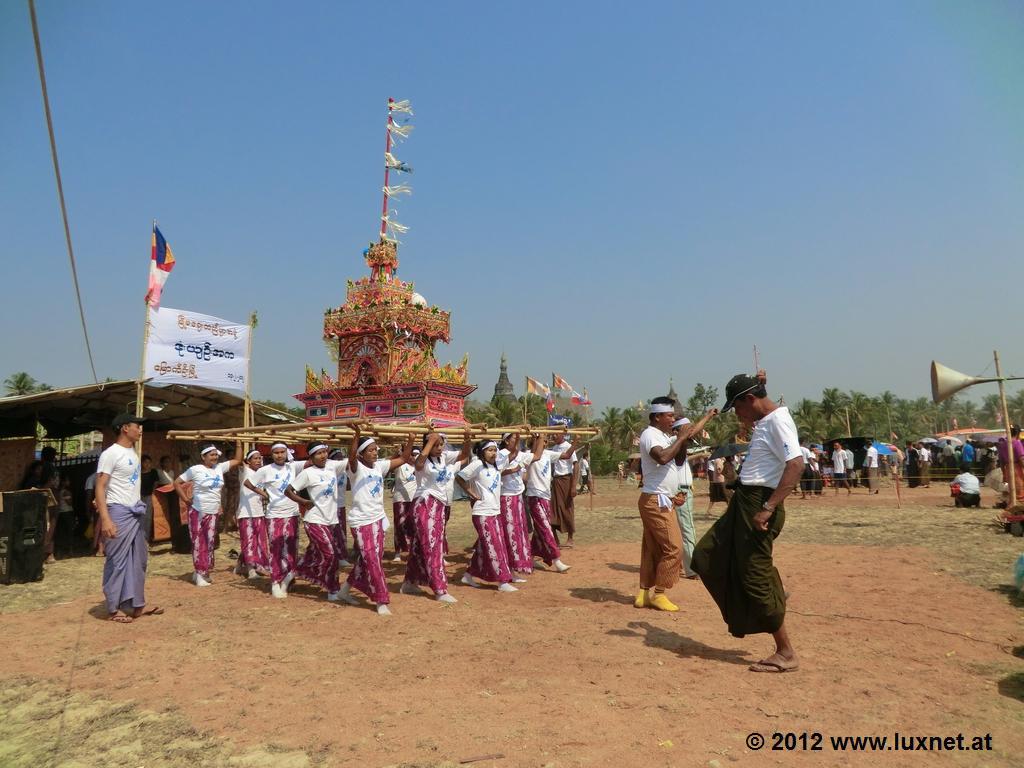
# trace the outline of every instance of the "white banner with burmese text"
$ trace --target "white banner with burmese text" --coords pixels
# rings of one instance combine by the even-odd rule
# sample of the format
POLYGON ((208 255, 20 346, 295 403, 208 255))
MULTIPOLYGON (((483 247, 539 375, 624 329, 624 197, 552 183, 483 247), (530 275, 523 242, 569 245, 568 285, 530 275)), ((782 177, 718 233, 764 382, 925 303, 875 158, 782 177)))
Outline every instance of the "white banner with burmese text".
POLYGON ((151 385, 193 384, 226 391, 245 392, 248 372, 247 348, 250 326, 206 315, 163 306, 149 313, 149 328, 145 359, 146 377, 151 385))

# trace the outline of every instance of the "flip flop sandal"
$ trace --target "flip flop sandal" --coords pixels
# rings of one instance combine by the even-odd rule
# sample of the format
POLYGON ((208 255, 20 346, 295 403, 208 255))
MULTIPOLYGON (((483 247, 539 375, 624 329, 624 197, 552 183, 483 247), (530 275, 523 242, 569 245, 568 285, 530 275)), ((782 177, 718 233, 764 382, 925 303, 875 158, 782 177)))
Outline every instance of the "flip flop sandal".
POLYGON ((165 612, 162 607, 157 606, 151 609, 145 611, 140 615, 147 616, 154 616, 163 615, 165 612))
POLYGON ((788 667, 783 666, 779 663, 767 661, 760 661, 750 666, 748 671, 763 673, 783 673, 795 671, 799 669, 799 665, 788 667))
POLYGON ((124 614, 115 614, 108 617, 108 621, 124 624, 131 623, 135 620, 132 617, 124 614))

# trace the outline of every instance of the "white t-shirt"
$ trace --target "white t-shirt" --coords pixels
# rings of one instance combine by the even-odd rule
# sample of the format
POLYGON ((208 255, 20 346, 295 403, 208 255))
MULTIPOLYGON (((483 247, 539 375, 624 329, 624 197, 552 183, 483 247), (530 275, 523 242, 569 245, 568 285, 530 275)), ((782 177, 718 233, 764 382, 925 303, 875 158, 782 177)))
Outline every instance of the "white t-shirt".
POLYGON ((962 493, 976 494, 980 494, 980 483, 978 478, 971 473, 962 473, 955 478, 952 482, 959 485, 962 493))
POLYGON ((852 450, 848 449, 844 449, 845 459, 845 464, 847 472, 849 472, 855 469, 855 458, 852 450))
POLYGON ((691 489, 693 485, 693 476, 689 461, 687 460, 681 465, 675 465, 674 461, 672 462, 675 466, 676 478, 677 487, 684 486, 691 489))
POLYGON ((266 517, 272 519, 294 517, 299 516, 299 509, 298 504, 284 496, 285 489, 290 485, 295 476, 303 470, 305 461, 293 461, 278 465, 274 463, 264 466, 257 471, 255 480, 251 481, 255 486, 265 491, 269 496, 269 500, 266 510, 266 517))
POLYGON ((834 450, 832 456, 833 471, 839 475, 845 473, 845 455, 843 450, 834 450))
POLYGON ((653 425, 647 427, 641 434, 639 447, 641 467, 643 478, 642 492, 648 494, 673 495, 676 490, 674 461, 661 465, 651 457, 650 452, 653 447, 669 448, 675 442, 675 437, 665 433, 653 425))
POLYGON ((590 466, 589 462, 586 458, 580 459, 580 470, 581 476, 589 476, 590 470, 590 466))
POLYGON ((415 469, 413 465, 407 464, 403 464, 394 471, 394 476, 395 480, 393 492, 393 500, 400 502, 410 502, 414 499, 418 485, 415 469))
POLYGON ((347 524, 352 528, 364 526, 382 520, 387 520, 384 508, 384 475, 390 471, 391 459, 380 459, 374 463, 373 467, 368 467, 357 459, 354 465, 356 470, 348 473, 352 481, 352 506, 347 515, 347 524))
POLYGON ((238 507, 236 513, 236 519, 263 518, 265 515, 262 498, 259 494, 248 489, 245 485, 246 480, 256 485, 256 471, 243 464, 240 468, 240 486, 238 507))
MULTIPOLYGON (((568 459, 558 459, 554 461, 552 471, 554 476, 563 476, 572 474, 573 470, 573 464, 578 461, 575 450, 568 459)), ((564 441, 554 446, 554 450, 558 450, 559 454, 564 453, 570 446, 570 442, 564 441)))
POLYGON ((918 450, 918 455, 919 461, 930 462, 931 458, 931 451, 927 447, 923 446, 918 450))
POLYGON ((550 499, 551 495, 552 468, 553 464, 561 455, 562 451, 549 449, 545 449, 539 459, 531 462, 527 473, 526 490, 528 496, 550 499))
POLYGON ((878 450, 873 445, 867 449, 864 466, 868 468, 878 468, 878 450))
POLYGON ((500 470, 485 464, 479 459, 475 459, 458 473, 458 476, 468 483, 472 483, 471 488, 480 499, 472 505, 472 515, 479 516, 495 516, 499 514, 500 510, 501 478, 500 470))
POLYGON ((339 491, 346 480, 345 472, 349 461, 345 460, 328 460, 323 469, 311 466, 303 470, 290 484, 295 491, 307 490, 313 506, 307 510, 303 519, 307 523, 325 525, 336 525, 339 521, 339 491))
POLYGON ((799 458, 803 461, 797 428, 787 407, 779 407, 754 424, 749 449, 739 477, 741 484, 776 488, 783 474, 786 462, 793 459, 799 458))
POLYGON ((221 506, 221 493, 224 486, 223 478, 229 467, 231 462, 221 462, 211 468, 201 464, 194 465, 180 475, 179 480, 193 483, 193 492, 192 507, 204 515, 219 514, 221 506))
MULTIPOLYGON (((517 469, 513 472, 502 476, 502 482, 501 495, 506 496, 520 495, 525 491, 524 472, 533 461, 533 456, 532 452, 519 451, 511 466, 517 469)), ((510 467, 509 461, 510 451, 506 449, 500 449, 495 460, 500 472, 510 467)))
POLYGON ((440 456, 436 459, 426 458, 423 469, 416 472, 417 486, 415 493, 415 498, 431 495, 445 505, 450 505, 452 496, 451 488, 454 483, 454 475, 459 467, 453 466, 460 455, 460 451, 442 451, 440 456))
POLYGON ((115 443, 103 451, 98 459, 97 474, 109 474, 106 495, 106 504, 119 504, 133 508, 140 500, 140 460, 134 448, 127 448, 115 443))

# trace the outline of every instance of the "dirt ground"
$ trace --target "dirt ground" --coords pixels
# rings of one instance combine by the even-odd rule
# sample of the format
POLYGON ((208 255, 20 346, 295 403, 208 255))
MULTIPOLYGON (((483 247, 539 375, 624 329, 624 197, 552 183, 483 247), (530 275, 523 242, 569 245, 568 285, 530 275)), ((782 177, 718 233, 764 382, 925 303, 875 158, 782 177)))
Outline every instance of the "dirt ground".
MULTIPOLYGON (((635 507, 636 491, 605 479, 593 500, 578 499, 578 544, 563 554, 570 573, 536 572, 516 595, 453 586, 454 607, 396 593, 404 566, 388 565, 394 616, 379 618, 370 608, 329 605, 317 589, 301 585, 286 601, 271 600, 266 582, 252 584, 229 573, 230 536, 221 541, 213 587, 199 591, 189 581, 190 559, 155 548, 146 595, 167 612, 126 626, 104 622, 100 590, 101 558, 78 558, 50 565, 42 583, 0 587, 0 622, 8 649, 0 657, 0 766, 244 766, 445 766, 489 756, 468 764, 480 766, 701 766, 756 765, 1015 766, 1024 752, 1024 604, 1011 585, 1013 564, 1024 544, 992 527, 993 510, 954 510, 943 487, 905 491, 901 510, 891 489, 787 502, 787 525, 776 545, 777 563, 791 597, 787 621, 803 665, 792 675, 753 674, 746 666, 771 652, 767 635, 732 639, 700 582, 682 581, 671 593, 682 609, 677 615, 634 609, 640 529, 635 507), (991 752, 836 751, 829 739, 838 736, 889 736, 991 736, 991 752), (796 735, 795 750, 771 750, 776 733, 796 735), (821 753, 807 754, 798 735, 806 733, 809 748, 822 733, 821 753), (754 732, 768 741, 758 752, 747 741, 754 732)), ((462 572, 473 537, 467 507, 458 504, 452 517, 453 583, 462 572)), ((706 493, 696 498, 698 536, 710 525, 706 493)))

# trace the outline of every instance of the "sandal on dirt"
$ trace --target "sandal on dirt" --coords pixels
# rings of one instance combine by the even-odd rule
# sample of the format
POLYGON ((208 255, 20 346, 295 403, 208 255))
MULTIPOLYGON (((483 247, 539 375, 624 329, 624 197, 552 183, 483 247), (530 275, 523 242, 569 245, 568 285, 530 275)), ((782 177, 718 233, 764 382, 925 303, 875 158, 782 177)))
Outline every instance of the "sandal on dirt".
POLYGON ((763 660, 751 665, 748 669, 753 672, 770 673, 779 673, 792 672, 799 669, 799 663, 792 666, 784 666, 776 662, 763 660))
POLYGON ((144 616, 154 616, 163 615, 165 611, 162 607, 157 606, 147 610, 143 611, 141 615, 144 616))
POLYGON ((125 624, 134 622, 134 619, 130 616, 121 613, 108 616, 108 621, 125 624))

